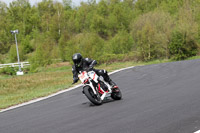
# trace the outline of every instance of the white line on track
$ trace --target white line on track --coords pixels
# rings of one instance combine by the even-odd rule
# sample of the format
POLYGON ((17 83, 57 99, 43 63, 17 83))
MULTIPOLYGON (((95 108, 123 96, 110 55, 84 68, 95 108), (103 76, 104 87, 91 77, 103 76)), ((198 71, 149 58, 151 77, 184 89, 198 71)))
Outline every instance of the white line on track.
POLYGON ((200 130, 197 131, 193 133, 200 133, 200 130))
MULTIPOLYGON (((81 86, 82 86, 82 84, 78 84, 80 85, 77 85, 73 87, 69 88, 65 90, 60 91, 54 94, 44 97, 39 98, 34 100, 32 100, 28 102, 24 103, 14 106, 10 107, 6 109, 0 110, 0 113, 15 109, 21 107, 34 103, 47 99, 58 95, 64 93, 75 89, 81 86)), ((132 66, 130 67, 124 68, 114 71, 110 73, 109 74, 109 75, 125 70, 130 69, 135 67, 136 66, 132 66)), ((199 133, 200 133, 200 132, 196 132, 199 133)))

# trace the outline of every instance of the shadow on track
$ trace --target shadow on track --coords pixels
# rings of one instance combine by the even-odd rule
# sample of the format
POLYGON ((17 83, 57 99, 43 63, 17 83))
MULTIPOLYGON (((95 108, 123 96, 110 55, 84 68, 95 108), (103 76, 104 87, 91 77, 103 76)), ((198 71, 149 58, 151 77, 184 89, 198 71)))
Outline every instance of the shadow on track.
MULTIPOLYGON (((113 102, 117 101, 116 102, 119 100, 114 100, 110 98, 106 98, 108 99, 103 100, 102 104, 104 104, 113 102)), ((88 101, 89 102, 85 102, 81 104, 84 105, 89 105, 91 107, 97 107, 99 106, 95 105, 92 103, 88 101)), ((122 98, 121 100, 123 100, 122 98)), ((100 104, 100 106, 101 106, 101 105, 100 104)))

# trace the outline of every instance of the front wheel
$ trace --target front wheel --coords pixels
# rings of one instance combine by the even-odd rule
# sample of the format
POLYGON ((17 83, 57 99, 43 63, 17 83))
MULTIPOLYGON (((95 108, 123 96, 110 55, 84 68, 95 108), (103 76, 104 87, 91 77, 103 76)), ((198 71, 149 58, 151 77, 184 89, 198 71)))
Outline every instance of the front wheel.
POLYGON ((122 96, 122 94, 119 88, 116 88, 116 92, 112 92, 111 97, 112 99, 117 100, 121 100, 122 96))
POLYGON ((94 104, 97 105, 101 105, 102 103, 102 101, 100 96, 97 92, 97 96, 96 93, 95 95, 91 87, 87 86, 86 85, 83 89, 84 93, 89 100, 94 104))

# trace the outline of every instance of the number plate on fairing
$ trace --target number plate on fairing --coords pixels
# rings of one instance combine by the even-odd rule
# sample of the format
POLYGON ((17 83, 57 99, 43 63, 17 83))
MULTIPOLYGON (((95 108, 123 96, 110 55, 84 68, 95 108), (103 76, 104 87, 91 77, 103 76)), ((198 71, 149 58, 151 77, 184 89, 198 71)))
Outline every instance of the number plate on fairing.
POLYGON ((87 79, 89 78, 87 74, 87 72, 83 71, 82 73, 78 75, 78 76, 82 83, 87 79))
POLYGON ((93 71, 89 71, 91 72, 88 72, 89 77, 95 81, 97 83, 98 82, 97 78, 98 80, 98 75, 93 71))

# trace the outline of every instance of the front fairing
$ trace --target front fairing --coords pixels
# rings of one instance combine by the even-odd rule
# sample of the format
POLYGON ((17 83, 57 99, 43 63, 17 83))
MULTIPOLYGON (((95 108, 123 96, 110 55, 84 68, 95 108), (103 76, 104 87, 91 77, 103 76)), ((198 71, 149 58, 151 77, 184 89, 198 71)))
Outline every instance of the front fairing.
POLYGON ((98 76, 94 71, 90 71, 89 73, 88 71, 88 75, 92 80, 93 78, 93 82, 94 80, 97 84, 98 82, 98 76))
POLYGON ((101 92, 101 97, 102 101, 105 97, 110 97, 111 92, 112 94, 111 86, 107 83, 105 81, 101 81, 104 82, 108 87, 108 91, 104 91, 100 85, 98 79, 99 81, 99 77, 94 71, 90 71, 88 72, 84 71, 80 73, 79 76, 78 76, 81 81, 85 86, 87 85, 91 87, 95 95, 96 94, 101 92))

